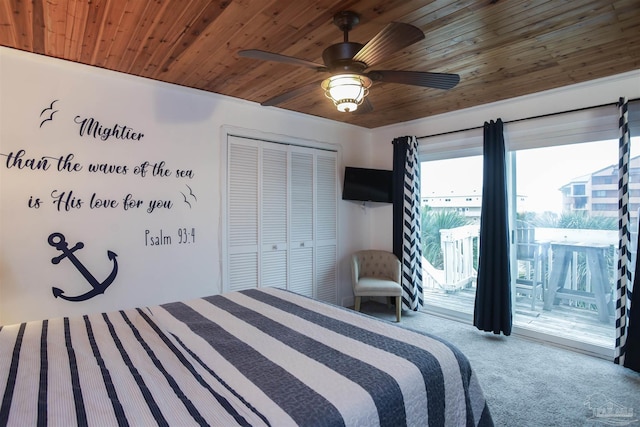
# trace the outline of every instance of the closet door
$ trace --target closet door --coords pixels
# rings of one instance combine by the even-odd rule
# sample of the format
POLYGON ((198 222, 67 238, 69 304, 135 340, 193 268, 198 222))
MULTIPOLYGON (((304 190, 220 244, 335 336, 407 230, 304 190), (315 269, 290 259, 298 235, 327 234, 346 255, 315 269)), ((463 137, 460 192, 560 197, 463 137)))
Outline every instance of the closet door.
POLYGON ((265 287, 275 287, 286 288, 288 271, 288 219, 289 159, 288 146, 263 142, 262 147, 262 172, 260 227, 261 241, 260 286, 265 287))
POLYGON ((259 200, 259 168, 260 150, 258 141, 229 136, 227 167, 228 172, 227 187, 227 248, 228 256, 227 270, 228 290, 240 290, 258 287, 258 254, 259 232, 258 212, 259 200))
POLYGON ((316 231, 315 248, 316 252, 315 263, 315 298, 330 303, 336 303, 337 295, 337 185, 336 177, 337 173, 337 157, 335 152, 322 152, 316 155, 316 210, 316 231))
POLYGON ((226 256, 223 291, 265 287, 280 287, 314 298, 336 303, 337 221, 337 154, 331 151, 282 144, 228 135, 227 163, 226 256))
POLYGON ((291 200, 290 251, 291 261, 289 289, 295 292, 313 298, 314 260, 314 156, 312 150, 298 147, 291 147, 291 184, 290 188, 291 200))

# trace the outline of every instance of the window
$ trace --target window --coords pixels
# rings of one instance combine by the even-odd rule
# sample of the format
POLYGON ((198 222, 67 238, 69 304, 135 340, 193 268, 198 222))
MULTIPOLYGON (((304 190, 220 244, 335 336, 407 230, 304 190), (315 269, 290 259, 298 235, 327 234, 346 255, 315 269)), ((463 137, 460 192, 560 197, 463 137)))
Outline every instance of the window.
POLYGON ((584 184, 573 184, 572 187, 572 195, 575 196, 584 196, 586 193, 586 185, 584 184))
POLYGON ((618 205, 614 203, 608 203, 610 204, 604 203, 596 203, 592 204, 592 211, 608 211, 615 212, 616 216, 617 216, 618 205))
POLYGON ((593 177, 593 184, 596 185, 609 185, 617 183, 617 175, 615 176, 597 176, 593 177))
POLYGON ((616 198, 617 200, 618 195, 618 191, 616 190, 594 190, 592 193, 592 197, 595 198, 616 198))

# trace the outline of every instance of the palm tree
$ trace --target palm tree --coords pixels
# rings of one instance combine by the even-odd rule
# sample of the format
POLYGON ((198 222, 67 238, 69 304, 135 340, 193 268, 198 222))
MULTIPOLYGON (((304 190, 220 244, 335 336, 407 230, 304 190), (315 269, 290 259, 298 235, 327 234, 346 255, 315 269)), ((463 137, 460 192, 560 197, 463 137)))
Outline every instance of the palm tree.
POLYGON ((617 218, 599 216, 590 216, 583 213, 576 212, 570 213, 564 213, 559 216, 553 213, 547 212, 541 215, 529 212, 518 213, 518 219, 526 219, 527 222, 531 223, 537 227, 552 228, 585 229, 612 230, 617 230, 617 218))

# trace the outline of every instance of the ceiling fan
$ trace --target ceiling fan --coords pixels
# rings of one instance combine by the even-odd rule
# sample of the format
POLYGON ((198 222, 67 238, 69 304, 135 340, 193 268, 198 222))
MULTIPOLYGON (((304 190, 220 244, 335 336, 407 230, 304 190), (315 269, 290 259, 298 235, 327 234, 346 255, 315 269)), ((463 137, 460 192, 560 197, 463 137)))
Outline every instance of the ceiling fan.
POLYGON ((390 55, 425 38, 423 31, 410 24, 393 22, 389 24, 365 45, 348 41, 348 33, 360 21, 358 13, 343 10, 334 16, 333 23, 344 33, 344 41, 327 47, 322 54, 324 65, 293 57, 254 49, 238 51, 239 56, 259 60, 272 61, 310 68, 318 72, 330 72, 329 78, 298 87, 262 102, 262 106, 273 106, 308 92, 320 85, 327 96, 332 100, 339 111, 346 112, 355 112, 360 105, 360 112, 372 111, 372 105, 366 97, 373 82, 383 82, 403 84, 447 90, 457 85, 460 79, 457 74, 410 71, 382 70, 365 71, 370 67, 383 61, 390 55))

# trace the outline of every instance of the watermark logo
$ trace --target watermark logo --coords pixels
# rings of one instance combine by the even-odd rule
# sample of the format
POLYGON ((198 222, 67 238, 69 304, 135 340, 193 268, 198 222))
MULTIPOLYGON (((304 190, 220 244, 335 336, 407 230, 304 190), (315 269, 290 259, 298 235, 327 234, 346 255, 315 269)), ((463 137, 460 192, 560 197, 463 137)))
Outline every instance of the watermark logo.
POLYGON ((626 407, 614 401, 599 393, 594 393, 585 401, 584 405, 591 411, 591 415, 588 420, 599 424, 615 426, 625 426, 634 424, 638 422, 638 418, 634 414, 633 408, 626 407))

